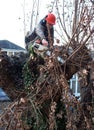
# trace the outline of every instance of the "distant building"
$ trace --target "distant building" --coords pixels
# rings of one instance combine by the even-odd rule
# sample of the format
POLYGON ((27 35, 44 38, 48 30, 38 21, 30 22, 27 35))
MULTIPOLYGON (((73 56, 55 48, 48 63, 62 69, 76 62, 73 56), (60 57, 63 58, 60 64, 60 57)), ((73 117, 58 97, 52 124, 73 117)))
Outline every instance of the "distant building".
POLYGON ((26 53, 26 49, 23 48, 7 40, 0 40, 0 50, 4 51, 8 54, 6 55, 12 56, 10 55, 15 55, 22 52, 26 53))
MULTIPOLYGON (((70 87, 72 90, 74 95, 76 96, 80 96, 80 85, 78 79, 78 74, 77 73, 74 75, 73 76, 70 80, 70 87)), ((91 54, 93 61, 94 59, 94 51, 93 50, 91 54)))

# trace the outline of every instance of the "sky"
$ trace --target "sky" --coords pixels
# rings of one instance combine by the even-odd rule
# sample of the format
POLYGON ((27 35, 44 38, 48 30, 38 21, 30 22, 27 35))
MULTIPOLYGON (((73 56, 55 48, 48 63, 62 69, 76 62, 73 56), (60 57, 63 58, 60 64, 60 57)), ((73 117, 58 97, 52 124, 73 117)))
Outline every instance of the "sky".
MULTIPOLYGON (((24 28, 24 24, 23 20, 24 20, 23 6, 23 2, 24 0, 0 0, 0 40, 8 40, 24 48, 25 47, 24 38, 25 34, 23 33, 25 33, 24 28)), ((27 12, 31 11, 32 0, 25 0, 26 3, 26 5, 25 9, 27 12)), ((44 16, 47 12, 46 5, 44 4, 47 4, 42 2, 45 0, 40 0, 42 1, 41 10, 41 14, 44 16)), ((28 26, 30 26, 30 23, 28 23, 28 26)), ((48 2, 52 0, 48 0, 47 2, 48 2)), ((30 30, 25 30, 28 31, 30 30)))

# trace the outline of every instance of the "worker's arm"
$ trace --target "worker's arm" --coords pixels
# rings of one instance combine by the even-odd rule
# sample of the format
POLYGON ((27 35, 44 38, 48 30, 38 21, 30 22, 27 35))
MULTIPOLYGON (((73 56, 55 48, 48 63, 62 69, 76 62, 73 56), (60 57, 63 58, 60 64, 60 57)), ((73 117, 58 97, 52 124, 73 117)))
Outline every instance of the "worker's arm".
POLYGON ((44 33, 44 27, 39 23, 36 28, 35 30, 37 35, 39 36, 41 40, 46 39, 44 33))
POLYGON ((43 45, 46 46, 48 46, 48 42, 45 37, 44 32, 44 27, 39 23, 36 28, 36 30, 35 30, 37 35, 39 36, 41 40, 43 45))

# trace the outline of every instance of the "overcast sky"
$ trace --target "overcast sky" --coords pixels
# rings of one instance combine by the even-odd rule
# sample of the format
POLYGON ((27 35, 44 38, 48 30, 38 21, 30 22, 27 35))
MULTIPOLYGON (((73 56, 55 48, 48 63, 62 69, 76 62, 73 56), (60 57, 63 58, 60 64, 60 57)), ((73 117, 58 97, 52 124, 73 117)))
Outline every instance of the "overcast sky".
MULTIPOLYGON (((8 40, 14 43, 23 47, 24 47, 24 31, 23 16, 23 4, 22 4, 24 0, 0 0, 0 40, 8 40)), ((46 1, 42 0, 41 0, 42 2, 41 14, 43 14, 43 16, 46 14, 47 10, 45 7, 46 7, 44 3, 46 1)), ((26 9, 28 12, 31 7, 32 1, 33 0, 26 0, 26 9)), ((47 0, 47 2, 48 2, 52 0, 47 0)), ((29 24, 31 23, 27 23, 29 24)), ((27 25, 29 26, 31 25, 27 25)))

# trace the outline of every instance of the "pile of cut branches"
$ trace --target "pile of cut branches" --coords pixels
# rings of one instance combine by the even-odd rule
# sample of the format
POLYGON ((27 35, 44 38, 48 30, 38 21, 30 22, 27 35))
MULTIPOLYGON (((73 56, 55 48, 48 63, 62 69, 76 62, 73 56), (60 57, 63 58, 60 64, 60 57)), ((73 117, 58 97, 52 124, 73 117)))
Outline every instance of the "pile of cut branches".
MULTIPOLYGON (((74 74, 84 67, 85 68, 92 59, 89 51, 85 46, 79 45, 75 51, 61 47, 52 52, 52 56, 46 56, 43 58, 40 56, 31 57, 23 62, 22 61, 20 62, 25 64, 21 67, 20 73, 22 71, 22 75, 17 76, 20 77, 18 78, 23 77, 22 82, 24 82, 23 87, 23 89, 18 89, 18 85, 13 82, 12 91, 16 89, 18 93, 15 94, 19 95, 16 99, 7 109, 7 111, 5 110, 0 117, 1 119, 2 125, 6 126, 6 128, 11 130, 15 128, 15 130, 20 129, 24 129, 28 130, 30 129, 45 130, 47 129, 52 130, 56 129, 58 130, 62 130, 63 128, 69 130, 74 129, 76 130, 81 121, 81 117, 83 117, 82 130, 87 129, 87 127, 92 128, 90 120, 88 121, 87 122, 87 117, 84 117, 83 113, 84 113, 80 103, 72 93, 70 90, 69 85, 69 80, 73 75, 74 74), (57 57, 58 57, 62 58, 64 62, 62 63, 58 61, 57 57)), ((7 55, 7 58, 3 58, 0 63, 1 69, 4 70, 3 66, 5 66, 6 64, 7 71, 5 71, 6 76, 6 81, 10 81, 10 84, 13 78, 15 82, 17 72, 15 71, 11 71, 11 75, 9 77, 8 63, 11 68, 14 68, 15 64, 15 58, 12 57, 11 63, 10 61, 11 57, 9 58, 7 55), (6 60, 8 58, 10 59, 6 60), (12 75, 13 73, 14 77, 12 75)), ((5 90, 6 92, 12 94, 9 92, 9 88, 11 92, 11 87, 6 85, 6 89, 5 90)), ((4 83, 4 79, 2 79, 3 81, 4 83)), ((21 65, 23 64, 18 64, 21 65)), ((3 71, 2 74, 4 73, 3 71)), ((14 99, 15 95, 13 98, 14 99)))
POLYGON ((24 54, 23 53, 17 56, 13 56, 9 57, 5 51, 1 51, 0 54, 0 87, 2 87, 12 100, 16 99, 20 93, 21 90, 22 92, 23 88, 23 82, 22 69, 24 65, 25 61, 26 63, 26 57, 28 57, 24 54))

